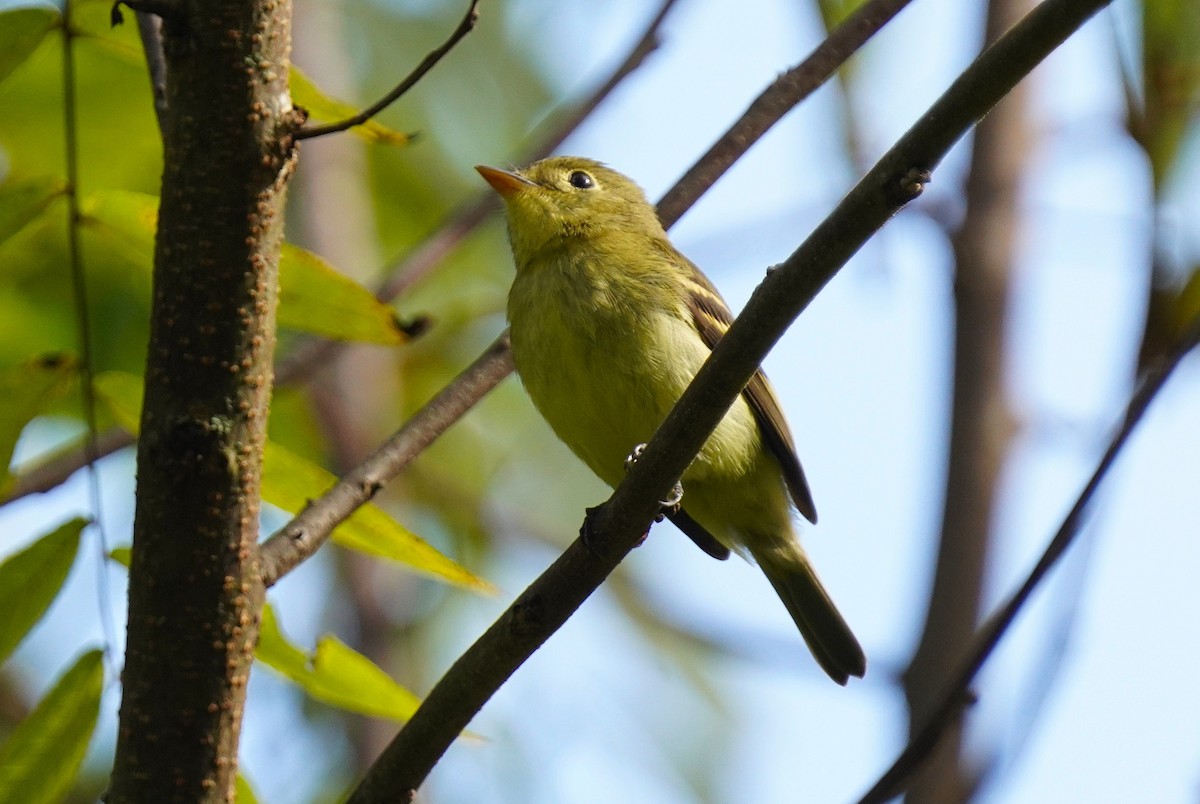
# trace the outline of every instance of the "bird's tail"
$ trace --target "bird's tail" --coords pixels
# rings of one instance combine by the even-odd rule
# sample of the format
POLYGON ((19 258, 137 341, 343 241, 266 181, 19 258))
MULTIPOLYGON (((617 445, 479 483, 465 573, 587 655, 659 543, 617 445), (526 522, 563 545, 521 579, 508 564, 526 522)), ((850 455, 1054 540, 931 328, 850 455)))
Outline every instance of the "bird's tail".
POLYGON ((833 680, 842 685, 846 684, 850 676, 860 677, 864 676, 866 661, 862 648, 819 580, 807 558, 798 547, 784 556, 751 550, 757 562, 789 612, 818 663, 833 680))

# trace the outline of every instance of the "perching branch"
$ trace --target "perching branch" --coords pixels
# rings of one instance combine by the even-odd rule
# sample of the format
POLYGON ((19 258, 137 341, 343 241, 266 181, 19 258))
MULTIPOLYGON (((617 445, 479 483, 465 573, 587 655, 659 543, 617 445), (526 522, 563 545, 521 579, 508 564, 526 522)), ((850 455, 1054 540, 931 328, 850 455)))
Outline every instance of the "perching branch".
POLYGON ((322 136, 343 131, 366 122, 402 96, 414 86, 474 28, 478 20, 478 7, 480 0, 471 0, 466 13, 458 25, 444 43, 426 56, 419 65, 383 98, 357 114, 344 120, 323 125, 303 128, 294 135, 297 140, 322 136))
POLYGON ((753 101, 746 111, 717 141, 701 159, 679 179, 658 204, 658 214, 665 228, 669 228, 754 144, 789 111, 798 105, 822 84, 877 32, 912 0, 873 0, 864 4, 848 17, 801 63, 783 73, 753 101))
POLYGON ((1028 577, 1014 595, 983 625, 970 650, 940 697, 939 704, 890 768, 862 798, 859 804, 876 804, 900 795, 908 781, 937 744, 940 736, 956 719, 969 695, 969 685, 995 648, 1033 592, 1070 546, 1081 528, 1083 518, 1095 493, 1134 429, 1182 359, 1200 343, 1200 323, 1196 323, 1165 361, 1149 371, 1128 404, 1121 426, 1114 436, 1091 477, 1028 577))
POLYGON ((260 549, 264 584, 268 587, 311 555, 329 538, 334 528, 370 499, 439 436, 512 371, 512 363, 506 330, 481 356, 424 406, 396 433, 367 459, 341 479, 331 490, 309 505, 286 525, 266 540, 260 549))
POLYGON ((578 538, 449 669, 348 799, 358 804, 402 798, 418 788, 449 745, 499 687, 571 615, 638 542, 659 511, 660 504, 782 332, 844 264, 897 210, 914 197, 950 147, 1028 72, 1109 0, 1047 0, 974 62, 952 86, 859 183, 818 228, 781 266, 769 273, 610 500, 587 515, 588 547, 578 538))

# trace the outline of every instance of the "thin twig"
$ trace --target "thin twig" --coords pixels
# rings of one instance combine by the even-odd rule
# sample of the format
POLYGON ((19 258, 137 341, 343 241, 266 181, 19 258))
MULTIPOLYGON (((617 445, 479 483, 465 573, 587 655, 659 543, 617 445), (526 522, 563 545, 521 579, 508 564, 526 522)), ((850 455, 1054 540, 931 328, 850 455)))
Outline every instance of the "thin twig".
MULTIPOLYGON (((90 451, 78 441, 73 441, 70 448, 27 469, 23 469, 15 476, 13 485, 4 499, 5 503, 36 493, 45 493, 59 486, 78 470, 88 465, 90 451)), ((124 430, 113 428, 100 433, 96 438, 93 455, 98 460, 132 444, 134 439, 124 430)))
POLYGON ((783 331, 866 240, 918 192, 950 147, 1028 72, 1109 0, 1047 0, 974 62, 953 85, 860 182, 817 229, 781 266, 769 273, 611 498, 586 518, 587 544, 578 538, 451 667, 369 771, 348 801, 355 803, 402 799, 417 789, 449 745, 508 677, 571 615, 637 543, 660 509, 660 503, 783 331))
POLYGON ((1200 343, 1200 323, 1193 325, 1187 336, 1164 363, 1147 374, 1128 404, 1121 426, 1113 437, 1091 477, 1037 563, 1017 592, 982 626, 970 649, 926 723, 915 735, 890 768, 862 798, 859 804, 876 804, 900 795, 906 782, 937 743, 939 737, 960 713, 963 701, 969 698, 969 685, 994 650, 1033 592, 1070 546, 1078 533, 1091 500, 1136 426, 1182 359, 1200 343))
POLYGON ((665 227, 670 227, 755 143, 788 112, 824 83, 842 64, 912 0, 874 0, 864 4, 848 17, 801 63, 783 73, 753 101, 746 111, 709 150, 664 196, 658 206, 658 213, 665 227))
POLYGON ((88 473, 88 489, 89 505, 97 537, 97 548, 101 559, 97 573, 98 615, 105 641, 104 656, 111 669, 117 670, 117 662, 112 652, 116 642, 116 629, 110 604, 108 577, 104 562, 109 551, 108 538, 102 505, 103 499, 99 469, 97 407, 95 388, 95 352, 87 281, 80 241, 82 218, 80 207, 78 146, 78 112, 73 15, 74 1, 66 0, 62 7, 63 21, 62 43, 63 47, 63 101, 67 215, 66 232, 68 264, 80 351, 81 369, 79 379, 83 416, 86 428, 83 445, 83 451, 88 473))
POLYGON ((161 132, 168 111, 166 91, 166 62, 163 50, 162 17, 142 11, 137 11, 136 16, 139 33, 148 69, 157 123, 161 132))
POLYGON ((380 489, 513 370, 506 331, 481 356, 424 406, 373 454, 345 476, 328 492, 307 507, 290 522, 266 540, 262 546, 260 557, 265 586, 269 587, 311 555, 328 539, 335 527, 373 497, 380 489))
POLYGON ((414 86, 474 28, 478 20, 478 7, 480 0, 472 0, 465 15, 446 41, 439 47, 427 55, 418 66, 384 97, 359 113, 342 121, 316 126, 303 128, 294 135, 297 140, 322 136, 343 131, 366 122, 398 99, 414 86))

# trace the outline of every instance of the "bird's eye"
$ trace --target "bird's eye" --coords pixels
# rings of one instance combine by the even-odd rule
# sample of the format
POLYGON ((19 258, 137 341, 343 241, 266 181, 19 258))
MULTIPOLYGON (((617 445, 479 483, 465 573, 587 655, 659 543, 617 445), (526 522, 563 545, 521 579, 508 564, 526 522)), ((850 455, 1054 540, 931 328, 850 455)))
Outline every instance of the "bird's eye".
POLYGON ((592 177, 588 173, 581 171, 574 171, 569 175, 568 180, 570 185, 578 189, 589 189, 593 187, 595 183, 592 177))

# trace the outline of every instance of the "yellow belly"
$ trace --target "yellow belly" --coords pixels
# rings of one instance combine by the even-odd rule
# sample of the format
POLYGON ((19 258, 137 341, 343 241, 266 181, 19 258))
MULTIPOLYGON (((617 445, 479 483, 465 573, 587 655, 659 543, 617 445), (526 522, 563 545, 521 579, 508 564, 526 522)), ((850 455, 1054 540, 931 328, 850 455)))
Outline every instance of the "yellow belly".
MULTIPOLYGON (((591 311, 545 303, 545 288, 541 288, 535 315, 524 309, 514 316, 513 307, 532 302, 522 296, 540 289, 524 287, 515 283, 510 308, 514 364, 533 403, 558 436, 600 477, 614 487, 624 477, 624 460, 637 444, 648 442, 710 352, 690 323, 666 312, 647 312, 639 316, 626 309, 607 315, 591 315, 591 311)), ((732 480, 751 471, 762 451, 759 430, 749 406, 739 397, 685 474, 683 480, 732 480)))

